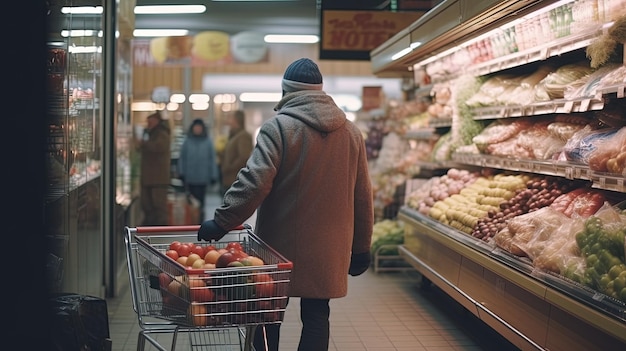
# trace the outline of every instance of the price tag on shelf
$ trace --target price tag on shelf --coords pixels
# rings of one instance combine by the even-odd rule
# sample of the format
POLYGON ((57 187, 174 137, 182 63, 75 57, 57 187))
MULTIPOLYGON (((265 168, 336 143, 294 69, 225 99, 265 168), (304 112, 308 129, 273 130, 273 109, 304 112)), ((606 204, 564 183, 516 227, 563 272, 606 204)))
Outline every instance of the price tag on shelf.
POLYGON ((616 184, 617 188, 618 191, 622 191, 622 192, 626 191, 626 189, 624 187, 624 179, 620 178, 616 180, 616 184))
POLYGON ((569 167, 566 167, 564 170, 564 176, 568 179, 572 180, 574 177, 574 172, 573 168, 569 167))
POLYGON ((617 89, 617 98, 624 98, 624 96, 625 86, 618 86, 617 89))
POLYGON ((581 101, 581 106, 580 104, 579 112, 585 112, 589 110, 590 103, 590 99, 585 99, 581 101))
POLYGON ((564 113, 571 113, 573 109, 573 106, 574 102, 572 101, 566 101, 563 107, 564 113))
POLYGON ((548 58, 549 58, 549 51, 547 47, 546 47, 542 49, 541 48, 540 55, 540 60, 544 60, 548 58))
POLYGON ((583 171, 579 168, 575 168, 574 171, 574 177, 577 178, 581 178, 582 172, 583 171))

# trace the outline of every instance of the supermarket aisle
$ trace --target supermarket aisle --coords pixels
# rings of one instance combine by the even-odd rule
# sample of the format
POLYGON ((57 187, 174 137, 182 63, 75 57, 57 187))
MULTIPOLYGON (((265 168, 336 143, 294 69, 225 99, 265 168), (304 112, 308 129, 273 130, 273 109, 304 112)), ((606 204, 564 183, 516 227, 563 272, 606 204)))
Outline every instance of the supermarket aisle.
MULTIPOLYGON (((415 271, 376 273, 371 269, 359 277, 349 277, 349 292, 347 297, 331 301, 331 330, 330 351, 337 351, 477 351, 481 350, 512 351, 517 349, 477 319, 436 287, 422 284, 421 276, 415 271)), ((110 332, 113 344, 113 351, 128 351, 137 349, 137 337, 140 330, 131 301, 131 292, 126 287, 119 297, 107 299, 109 315, 110 332)), ((299 299, 292 298, 287 308, 281 333, 280 351, 296 351, 300 328, 299 313, 299 299)), ((171 345, 171 334, 156 335, 159 345, 169 350, 171 345)), ((188 335, 178 335, 177 350, 190 350, 188 335)), ((212 212, 211 205, 220 202, 215 195, 211 195, 211 201, 207 203, 207 210, 212 212)), ((158 350, 147 344, 145 350, 158 350)))

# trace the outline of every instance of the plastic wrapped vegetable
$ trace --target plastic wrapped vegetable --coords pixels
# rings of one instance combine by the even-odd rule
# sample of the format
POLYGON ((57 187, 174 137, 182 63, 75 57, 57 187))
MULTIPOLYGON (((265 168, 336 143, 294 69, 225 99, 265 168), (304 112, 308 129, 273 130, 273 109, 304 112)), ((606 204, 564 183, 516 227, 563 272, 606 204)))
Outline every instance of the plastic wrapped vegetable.
POLYGON ((570 140, 569 139, 563 148, 563 154, 568 161, 586 165, 589 165, 589 158, 600 143, 612 137, 619 129, 614 128, 594 129, 588 125, 587 126, 574 134, 570 140))
POLYGON ((626 168, 626 127, 623 127, 613 135, 610 137, 598 142, 594 150, 590 152, 588 160, 589 168, 595 171, 604 172, 608 172, 618 174, 623 174, 626 168))

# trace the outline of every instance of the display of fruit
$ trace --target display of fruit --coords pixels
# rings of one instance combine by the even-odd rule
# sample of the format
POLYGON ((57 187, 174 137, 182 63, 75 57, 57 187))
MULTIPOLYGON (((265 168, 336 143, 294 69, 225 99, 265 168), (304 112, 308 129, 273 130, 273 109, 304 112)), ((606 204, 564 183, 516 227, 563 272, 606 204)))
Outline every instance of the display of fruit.
POLYGON ((517 189, 513 197, 501 203, 498 208, 488 212, 487 216, 479 219, 471 234, 473 236, 485 240, 493 237, 506 226, 507 221, 512 218, 544 207, 552 204, 561 195, 570 191, 576 186, 575 182, 549 176, 536 176, 528 180, 525 188, 521 188, 517 189))
POLYGON ((431 178, 420 187, 407 195, 407 205, 412 208, 423 214, 428 215, 431 208, 436 202, 442 200, 460 192, 464 188, 474 182, 478 177, 478 173, 461 170, 455 168, 451 168, 444 175, 431 178))
POLYGON ((586 267, 582 276, 572 273, 568 277, 612 297, 626 302, 626 272, 625 249, 626 221, 615 223, 607 223, 598 216, 591 216, 585 222, 583 230, 576 234, 576 242, 585 260, 586 267))
POLYGON ((374 224, 372 238, 372 242, 370 251, 373 256, 377 253, 381 255, 398 255, 398 249, 393 247, 404 243, 404 226, 403 222, 389 219, 385 219, 374 224), (387 247, 386 245, 392 245, 387 247))
POLYGON ((458 194, 455 194, 438 201, 433 205, 428 214, 429 216, 466 234, 472 234, 480 219, 487 217, 489 212, 498 212, 500 209, 500 205, 513 197, 519 189, 525 188, 528 180, 528 176, 518 174, 518 175, 495 174, 497 175, 487 177, 483 176, 479 177, 473 182, 460 190, 458 194))

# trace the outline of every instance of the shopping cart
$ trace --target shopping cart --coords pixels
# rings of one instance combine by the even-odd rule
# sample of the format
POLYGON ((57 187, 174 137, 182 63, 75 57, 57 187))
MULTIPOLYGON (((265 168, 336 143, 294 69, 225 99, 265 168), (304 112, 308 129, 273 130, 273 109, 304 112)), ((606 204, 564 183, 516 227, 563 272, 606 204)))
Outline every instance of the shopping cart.
POLYGON ((193 350, 232 351, 236 350, 253 351, 252 342, 257 327, 282 322, 287 303, 292 263, 265 243, 246 225, 231 231, 218 242, 197 242, 198 225, 190 226, 164 226, 125 228, 125 241, 133 308, 137 314, 140 328, 137 349, 143 350, 147 341, 159 350, 167 351, 158 339, 160 335, 167 334, 171 340, 170 350, 174 351, 180 341, 178 337, 180 333, 188 334, 189 338, 186 345, 193 350), (207 252, 211 244, 215 250, 226 250, 232 246, 238 246, 246 255, 256 257, 258 260, 244 260, 223 268, 214 268, 210 265, 197 268, 189 267, 166 254, 173 242, 183 243, 193 247, 200 246, 207 252))

